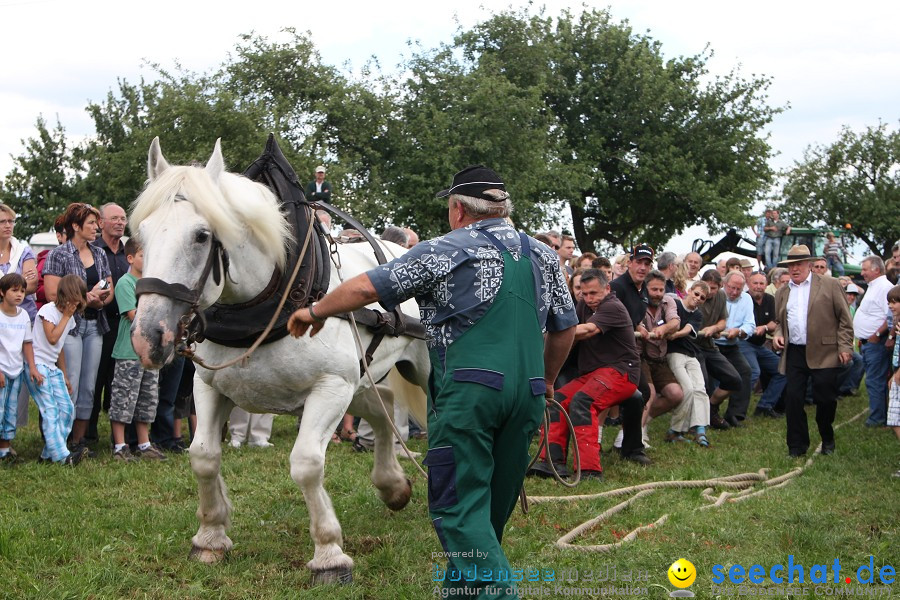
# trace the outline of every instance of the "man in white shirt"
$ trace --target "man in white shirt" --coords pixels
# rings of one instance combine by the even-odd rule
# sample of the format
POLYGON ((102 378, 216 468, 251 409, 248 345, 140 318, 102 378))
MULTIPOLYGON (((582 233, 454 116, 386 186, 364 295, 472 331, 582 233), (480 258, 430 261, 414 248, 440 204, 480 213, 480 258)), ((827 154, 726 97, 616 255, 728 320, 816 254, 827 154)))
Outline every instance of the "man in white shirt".
POLYGON ((785 349, 778 369, 787 377, 785 400, 787 424, 787 443, 790 456, 799 457, 807 452, 810 442, 805 407, 807 385, 811 378, 816 409, 816 421, 822 441, 822 454, 831 454, 835 451, 834 424, 840 367, 849 363, 851 359, 853 336, 852 320, 843 290, 837 279, 812 273, 809 262, 814 258, 804 244, 791 248, 785 261, 778 264, 788 268, 791 281, 776 292, 776 326, 772 346, 777 350, 785 349))
POLYGON ((885 275, 885 264, 879 256, 869 256, 861 262, 861 275, 868 284, 868 288, 857 310, 853 320, 854 334, 859 341, 866 371, 866 387, 869 398, 870 413, 865 423, 869 427, 883 426, 886 422, 886 383, 889 375, 891 351, 885 347, 888 330, 888 319, 890 312, 887 301, 887 293, 893 286, 885 275))

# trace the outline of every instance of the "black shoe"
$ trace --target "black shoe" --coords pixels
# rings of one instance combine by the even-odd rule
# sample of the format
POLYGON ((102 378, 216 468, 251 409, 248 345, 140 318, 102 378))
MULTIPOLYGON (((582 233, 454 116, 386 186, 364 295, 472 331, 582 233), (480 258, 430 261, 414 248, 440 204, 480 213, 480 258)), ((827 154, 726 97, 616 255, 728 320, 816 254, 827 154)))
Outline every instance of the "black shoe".
POLYGON ((735 416, 731 416, 729 417, 725 417, 725 421, 733 428, 740 428, 744 427, 743 423, 735 416))
POLYGON ((603 481, 603 471, 587 470, 581 470, 581 480, 588 480, 603 481))
POLYGON ((353 440, 351 447, 355 452, 362 453, 370 452, 371 449, 364 445, 360 440, 358 436, 353 440))
POLYGON ((559 463, 554 463, 552 468, 546 461, 537 461, 527 473, 527 475, 543 478, 554 478, 554 469, 560 478, 567 478, 571 476, 571 473, 565 464, 559 463))
POLYGON ((789 450, 789 456, 792 458, 799 458, 805 456, 806 452, 806 450, 789 450))
POLYGON ((69 455, 64 460, 62 464, 68 466, 76 466, 88 455, 89 451, 86 446, 81 446, 76 449, 71 451, 69 455))
POLYGON ((621 425, 622 422, 621 417, 614 417, 616 418, 607 417, 604 422, 604 426, 617 426, 621 425))
POLYGON ((760 416, 772 418, 780 418, 784 416, 783 414, 776 411, 770 407, 757 407, 754 411, 754 417, 758 417, 760 416))
POLYGON ((710 420, 710 425, 713 429, 722 430, 727 430, 731 428, 730 424, 724 419, 718 415, 711 415, 710 420))
POLYGON ((81 458, 96 458, 96 452, 92 451, 88 446, 87 441, 83 438, 79 442, 75 444, 70 448, 70 452, 74 453, 77 451, 84 451, 84 456, 81 458))
POLYGON ((853 390, 840 390, 837 394, 841 397, 847 397, 854 396, 856 392, 853 390))
POLYGON ((822 455, 830 455, 834 453, 835 449, 835 441, 833 440, 829 442, 823 442, 821 452, 822 455))
POLYGON ((647 466, 652 464, 652 460, 642 451, 637 451, 631 453, 627 455, 622 455, 622 458, 625 460, 637 463, 643 466, 647 466))

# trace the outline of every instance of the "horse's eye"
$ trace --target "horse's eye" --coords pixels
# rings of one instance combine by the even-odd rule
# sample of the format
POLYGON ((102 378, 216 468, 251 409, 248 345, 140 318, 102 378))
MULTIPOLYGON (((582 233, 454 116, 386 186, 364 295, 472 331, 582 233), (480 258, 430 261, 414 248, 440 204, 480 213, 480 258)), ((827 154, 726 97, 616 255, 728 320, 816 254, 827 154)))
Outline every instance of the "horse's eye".
POLYGON ((208 231, 202 230, 196 232, 195 237, 195 242, 201 244, 205 243, 209 240, 210 234, 208 231))

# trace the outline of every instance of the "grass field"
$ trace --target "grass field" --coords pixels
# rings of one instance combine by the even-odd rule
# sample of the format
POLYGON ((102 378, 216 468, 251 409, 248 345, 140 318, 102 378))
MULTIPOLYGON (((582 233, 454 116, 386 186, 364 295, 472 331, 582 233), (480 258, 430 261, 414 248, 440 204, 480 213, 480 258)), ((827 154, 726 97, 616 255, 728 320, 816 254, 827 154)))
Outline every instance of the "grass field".
MULTIPOLYGON (((327 455, 326 486, 343 527, 345 549, 356 561, 353 585, 310 588, 310 576, 304 566, 312 555, 306 507, 288 472, 288 452, 294 437, 292 418, 276 418, 272 449, 225 449, 223 472, 234 507, 230 536, 236 545, 225 563, 210 567, 185 560, 196 528, 196 488, 187 456, 174 456, 166 463, 115 464, 106 448, 94 459, 73 469, 36 464, 41 444, 33 411, 30 425, 20 431, 14 444, 25 463, 0 470, 0 598, 211 598, 424 599, 434 597, 432 552, 441 550, 428 520, 424 483, 408 461, 400 461, 415 483, 412 503, 401 513, 392 513, 379 502, 368 480, 373 455, 355 454, 347 443, 332 447, 327 455)), ((795 563, 832 565, 839 558, 845 573, 869 562, 900 567, 900 479, 889 476, 898 468, 900 445, 888 429, 865 429, 861 418, 837 430, 837 453, 819 458, 791 484, 746 501, 700 512, 701 490, 670 490, 642 499, 580 540, 584 544, 608 543, 668 512, 667 523, 612 552, 602 554, 557 550, 553 542, 568 530, 619 502, 613 499, 533 506, 527 516, 517 509, 508 525, 504 546, 513 566, 596 573, 616 570, 616 585, 638 587, 623 580, 626 573, 646 575, 647 594, 633 597, 665 598, 672 588, 665 574, 672 561, 684 556, 696 566, 699 575, 691 588, 698 598, 716 598, 711 582, 713 565, 783 565, 792 554, 795 563)), ((648 481, 707 478, 767 469, 773 477, 803 463, 787 458, 783 421, 751 419, 747 428, 712 434, 713 449, 662 443, 667 416, 651 424, 653 466, 643 469, 605 454, 606 481, 580 483, 576 493, 597 492, 648 481)), ((866 408, 863 396, 841 399, 836 423, 842 423, 866 408)), ((527 480, 530 495, 571 493, 550 481, 527 480)), ((900 598, 900 582, 883 591, 900 598)), ((791 597, 815 597, 812 584, 808 593, 791 597)), ((424 450, 424 442, 413 442, 413 449, 424 450)), ((579 597, 618 597, 607 593, 579 597)))

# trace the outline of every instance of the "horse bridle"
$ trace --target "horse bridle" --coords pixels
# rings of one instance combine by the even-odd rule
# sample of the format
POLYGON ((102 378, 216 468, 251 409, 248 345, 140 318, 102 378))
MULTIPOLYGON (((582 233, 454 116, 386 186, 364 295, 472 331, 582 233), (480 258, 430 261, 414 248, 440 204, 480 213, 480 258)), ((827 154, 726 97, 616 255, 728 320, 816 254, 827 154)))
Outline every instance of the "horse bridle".
POLYGON ((220 241, 213 234, 208 257, 196 286, 192 289, 180 283, 170 283, 157 278, 148 277, 139 279, 136 284, 135 293, 136 297, 149 293, 158 294, 188 304, 189 308, 180 318, 175 352, 181 352, 192 344, 202 342, 206 325, 205 313, 199 309, 199 302, 210 274, 212 274, 214 283, 218 286, 228 273, 229 260, 227 252, 220 241))

